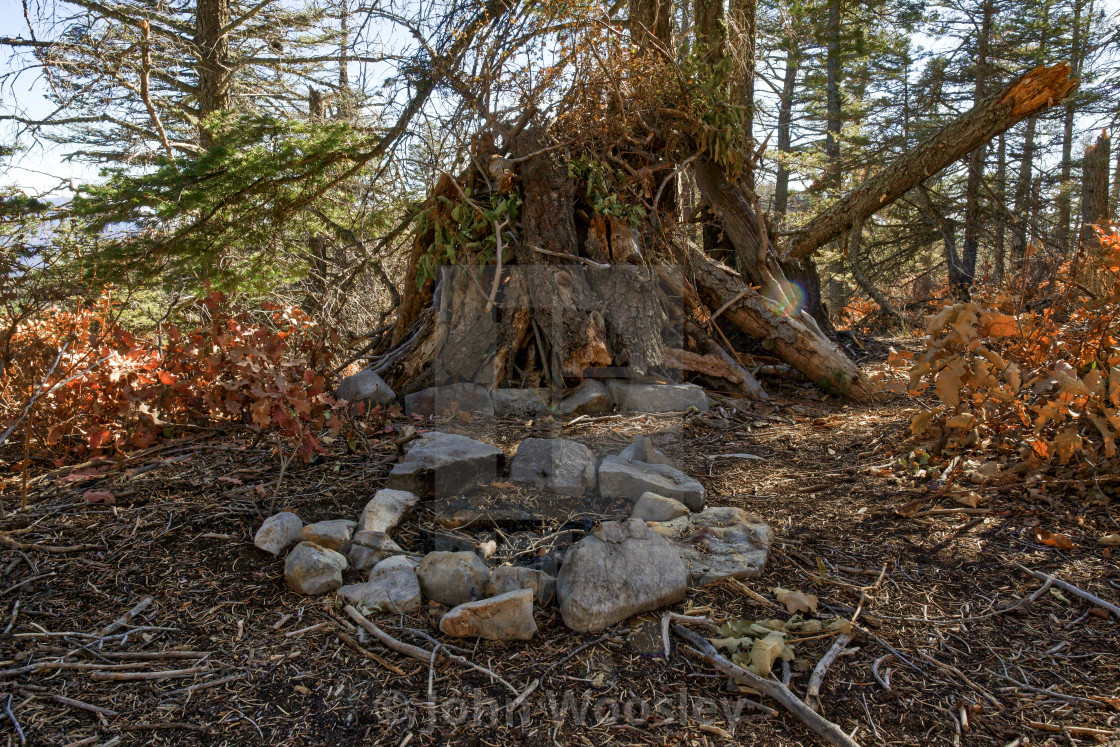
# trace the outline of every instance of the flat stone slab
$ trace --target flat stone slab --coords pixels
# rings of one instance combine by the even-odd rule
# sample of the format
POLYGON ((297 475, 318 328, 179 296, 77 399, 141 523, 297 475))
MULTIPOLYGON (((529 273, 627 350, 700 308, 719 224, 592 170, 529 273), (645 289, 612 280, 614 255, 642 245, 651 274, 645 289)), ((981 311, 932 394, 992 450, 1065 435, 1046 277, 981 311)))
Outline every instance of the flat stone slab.
POLYGON ((327 520, 303 526, 298 535, 297 539, 302 542, 312 542, 318 545, 343 553, 347 552, 357 523, 350 520, 327 520))
POLYGON ((352 538, 347 555, 350 565, 357 570, 362 571, 369 570, 385 559, 405 552, 400 546, 383 532, 367 531, 358 531, 352 538))
POLYGON ((419 498, 416 494, 406 491, 387 489, 377 490, 373 497, 365 506, 359 518, 357 526, 357 531, 369 531, 387 533, 394 529, 407 512, 418 503, 419 498))
POLYGON ((530 589, 541 606, 547 605, 553 598, 555 594, 555 578, 543 571, 521 566, 506 566, 495 567, 491 572, 491 579, 487 591, 491 597, 520 589, 530 589))
POLYGON ((687 515, 689 511, 688 507, 676 500, 650 492, 645 492, 634 505, 631 517, 649 522, 666 522, 687 515))
POLYGON ((632 462, 636 461, 651 464, 661 464, 673 466, 672 461, 654 446, 648 437, 639 434, 634 442, 621 451, 618 456, 626 461, 632 462))
POLYGON ((505 388, 492 390, 490 394, 493 405, 494 414, 498 417, 504 417, 518 415, 535 415, 548 413, 551 394, 549 388, 531 388, 519 389, 505 388))
POLYGON ((450 417, 465 414, 479 414, 492 416, 496 413, 489 391, 481 385, 470 383, 453 384, 428 388, 405 396, 405 407, 407 415, 450 417))
POLYGON ((340 598, 360 609, 390 613, 400 613, 411 614, 419 611, 422 606, 422 594, 416 574, 412 569, 402 568, 384 572, 376 575, 366 582, 342 586, 336 592, 340 598))
POLYGON ((598 475, 599 492, 606 497, 624 497, 635 503, 646 491, 677 500, 684 504, 692 511, 700 511, 704 506, 705 490, 697 480, 669 465, 627 461, 619 456, 607 456, 600 465, 598 475))
POLYGON ((650 525, 653 531, 666 538, 679 552, 682 560, 689 571, 690 586, 702 586, 717 583, 729 578, 755 578, 762 574, 767 563, 773 538, 772 530, 757 517, 735 507, 709 507, 700 512, 663 523, 650 525))
POLYGON ((529 438, 522 441, 511 463, 510 480, 513 484, 527 486, 553 493, 570 496, 581 496, 595 487, 597 461, 589 448, 578 442, 562 439, 529 438))
POLYGON ((568 550, 557 580, 557 594, 564 623, 571 629, 581 632, 601 630, 634 615, 662 607, 683 600, 687 586, 688 573, 677 551, 671 544, 640 520, 630 519, 623 523, 606 521, 568 550))
POLYGON ((498 641, 529 640, 536 634, 537 628, 533 615, 533 592, 528 589, 521 589, 482 600, 461 604, 444 615, 440 622, 440 631, 447 635, 462 637, 475 637, 498 641))
POLYGON ((559 403, 558 409, 565 416, 602 414, 609 412, 614 408, 614 404, 606 388, 598 381, 591 379, 585 379, 559 403))
POLYGON ((504 461, 504 454, 501 449, 465 436, 437 431, 432 431, 405 445, 406 452, 402 460, 391 471, 387 485, 390 489, 407 491, 422 497, 459 495, 477 485, 490 483, 494 481, 504 461))
POLYGON ((364 370, 350 376, 345 377, 340 383, 335 395, 339 399, 354 403, 368 400, 383 405, 395 401, 397 395, 382 379, 379 375, 369 370, 364 370))
POLYGON ((608 392, 619 409, 628 412, 658 413, 663 412, 678 412, 693 408, 706 413, 710 408, 710 402, 703 388, 694 384, 645 384, 620 381, 609 381, 607 385, 608 392))

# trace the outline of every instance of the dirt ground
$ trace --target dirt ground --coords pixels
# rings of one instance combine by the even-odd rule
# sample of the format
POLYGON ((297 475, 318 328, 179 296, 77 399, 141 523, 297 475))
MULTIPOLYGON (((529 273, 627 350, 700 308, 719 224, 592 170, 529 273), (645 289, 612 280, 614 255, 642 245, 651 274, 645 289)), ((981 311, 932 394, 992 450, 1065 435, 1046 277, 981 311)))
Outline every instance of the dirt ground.
MULTIPOLYGON (((575 634, 564 627, 554 606, 537 611, 539 635, 528 643, 459 642, 438 635, 431 619, 375 618, 390 636, 431 649, 429 634, 505 680, 447 661, 435 667, 396 654, 357 632, 332 596, 308 599, 284 588, 281 561, 255 549, 251 538, 273 499, 307 521, 356 517, 397 458, 392 428, 364 445, 333 444, 336 453, 311 465, 289 465, 277 490, 280 467, 270 448, 229 433, 204 434, 128 461, 46 472, 30 483, 27 511, 18 511, 20 483, 9 479, 0 540, 0 742, 34 745, 186 744, 598 745, 607 744, 819 744, 811 731, 772 702, 732 684, 675 638, 667 661, 660 653, 660 612, 631 619, 604 633, 575 634), (86 491, 110 491, 115 501, 89 503, 86 491), (539 678, 541 683, 515 709, 507 706, 539 678)), ((821 712, 864 745, 1120 743, 1120 620, 1071 593, 1052 588, 1028 605, 1006 609, 1043 586, 1015 564, 1052 574, 1115 605, 1120 601, 1120 552, 1096 541, 1117 530, 1117 475, 1076 473, 1037 480, 1016 476, 969 488, 983 497, 980 508, 967 511, 941 485, 899 464, 910 452, 907 425, 920 402, 890 394, 869 405, 846 404, 791 383, 766 382, 776 396, 770 405, 722 404, 705 415, 584 418, 574 423, 514 421, 437 425, 492 440, 511 454, 520 438, 545 432, 584 441, 601 457, 644 433, 707 487, 709 505, 741 506, 769 523, 777 534, 770 563, 762 578, 695 589, 673 611, 725 621, 791 617, 770 591, 778 586, 818 596, 818 618, 851 617, 864 597, 854 638, 824 677, 821 712), (1041 544, 1039 530, 1065 534, 1071 549, 1041 544)), ((826 634, 798 642, 789 686, 804 697, 810 671, 836 638, 826 634)), ((398 531, 402 547, 420 552, 430 545, 431 512, 424 505, 398 531)))

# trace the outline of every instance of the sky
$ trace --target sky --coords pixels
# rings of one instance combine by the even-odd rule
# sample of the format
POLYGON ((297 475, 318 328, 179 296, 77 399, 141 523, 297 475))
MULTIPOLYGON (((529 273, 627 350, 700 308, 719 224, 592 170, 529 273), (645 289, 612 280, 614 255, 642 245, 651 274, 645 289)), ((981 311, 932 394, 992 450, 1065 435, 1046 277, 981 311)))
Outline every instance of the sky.
MULTIPOLYGON (((98 176, 98 166, 66 159, 67 146, 40 141, 35 142, 25 134, 16 141, 29 149, 10 158, 0 157, 0 187, 15 186, 29 193, 40 194, 53 190, 68 192, 66 185, 70 182, 78 183, 96 180, 98 176)), ((50 112, 50 106, 40 93, 42 81, 35 70, 29 70, 17 75, 14 86, 0 88, 0 114, 11 114, 18 111, 22 116, 41 117, 50 112)), ((29 37, 21 0, 0 0, 0 37, 29 37)), ((0 57, 5 71, 19 70, 22 63, 9 47, 0 47, 0 57)), ((1097 0, 1097 8, 1103 8, 1107 16, 1115 17, 1120 11, 1120 0, 1097 0)), ((0 123, 0 144, 11 145, 13 130, 11 123, 0 123)), ((937 40, 926 37, 914 41, 924 47, 936 46, 937 40)))

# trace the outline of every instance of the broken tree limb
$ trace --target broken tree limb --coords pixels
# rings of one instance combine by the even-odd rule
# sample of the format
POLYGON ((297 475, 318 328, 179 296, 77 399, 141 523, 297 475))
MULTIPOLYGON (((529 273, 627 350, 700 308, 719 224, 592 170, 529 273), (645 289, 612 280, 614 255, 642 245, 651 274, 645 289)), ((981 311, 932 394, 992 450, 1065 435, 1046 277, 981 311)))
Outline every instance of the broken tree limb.
POLYGON ((860 251, 862 235, 863 222, 861 218, 855 222, 850 235, 848 251, 849 264, 854 278, 860 286, 880 307, 885 314, 896 318, 907 324, 912 322, 902 315, 886 297, 866 276, 863 271, 860 259, 860 251))
POLYGON ((788 316, 775 309, 771 302, 745 283, 728 268, 712 259, 691 243, 683 250, 692 282, 700 296, 700 300, 709 308, 719 308, 732 301, 720 318, 770 347, 780 357, 823 388, 837 392, 857 401, 868 401, 871 397, 872 389, 855 364, 833 343, 804 324, 800 316, 788 316))
POLYGON ((1067 62, 1051 66, 1040 66, 1012 83, 996 95, 983 101, 944 127, 929 139, 862 184, 827 210, 809 221, 795 236, 785 259, 799 259, 810 255, 822 246, 850 230, 857 219, 865 219, 893 202, 930 176, 953 163, 1022 120, 1060 101, 1076 87, 1078 80, 1070 77, 1071 69, 1067 62))
POLYGON ((678 624, 673 624, 673 632, 691 645, 698 655, 721 672, 777 701, 781 706, 826 742, 839 747, 858 747, 858 743, 846 734, 839 726, 812 710, 788 688, 779 682, 761 677, 736 665, 718 653, 712 645, 700 635, 678 624))

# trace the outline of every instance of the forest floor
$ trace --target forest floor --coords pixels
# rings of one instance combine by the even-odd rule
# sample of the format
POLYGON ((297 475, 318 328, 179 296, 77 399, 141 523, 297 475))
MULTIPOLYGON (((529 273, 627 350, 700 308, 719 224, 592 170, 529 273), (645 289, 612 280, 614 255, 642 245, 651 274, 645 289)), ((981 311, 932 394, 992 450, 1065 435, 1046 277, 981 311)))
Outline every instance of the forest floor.
MULTIPOLYGON (((488 744, 816 744, 815 736, 786 712, 759 710, 753 703, 775 704, 730 685, 675 638, 669 659, 660 656, 660 612, 639 616, 602 633, 576 634, 564 627, 554 606, 538 611, 539 635, 528 643, 467 642, 467 659, 495 671, 519 692, 545 676, 517 711, 506 709, 514 693, 485 674, 448 662, 434 669, 366 640, 352 650, 338 634, 355 635, 333 595, 308 599, 284 588, 283 561, 256 550, 251 540, 276 491, 281 469, 269 447, 223 433, 168 444, 131 461, 43 473, 31 483, 27 511, 12 511, 19 489, 2 497, 9 513, 0 526, 0 661, 0 742, 34 744, 488 744), (113 492, 113 503, 89 503, 86 491, 113 492), (149 596, 152 600, 130 618, 126 614, 149 596)), ((715 407, 709 415, 586 417, 573 424, 514 421, 486 424, 482 435, 511 452, 521 438, 547 430, 587 443, 598 456, 621 449, 637 434, 659 435, 662 450, 707 487, 709 505, 737 505, 768 521, 778 538, 762 578, 695 589, 673 611, 727 621, 790 617, 773 599, 773 586, 817 595, 820 617, 850 617, 867 590, 854 639, 824 678, 822 712, 862 744, 1120 744, 1120 620, 1067 592, 1049 590, 1028 606, 1005 610, 1043 585, 1015 564, 1055 575, 1114 604, 1120 601, 1120 553, 1096 542, 1102 534, 1117 532, 1117 476, 1026 483, 1021 476, 973 487, 985 501, 972 512, 898 462, 912 450, 907 425, 920 402, 889 394, 868 405, 847 404, 792 384, 769 381, 775 400, 767 406, 715 407), (1072 548, 1051 547, 1036 540, 1039 529, 1066 535, 1072 548), (953 512, 914 513, 917 499, 953 512), (747 452, 762 459, 708 457, 747 452)), ((337 452, 310 465, 289 465, 280 482, 275 506, 295 510, 305 521, 356 517, 397 458, 392 432, 355 453, 336 443, 337 452)), ((430 619, 379 618, 377 622, 392 636, 427 646, 410 628, 435 632, 430 619)), ((422 549, 421 528, 430 518, 423 505, 397 530, 402 547, 422 549)), ((835 639, 822 635, 796 644, 797 655, 814 666, 835 639)), ((792 671, 791 688, 803 696, 810 672, 792 671)), ((437 426, 472 434, 476 424, 458 422, 437 426)))

